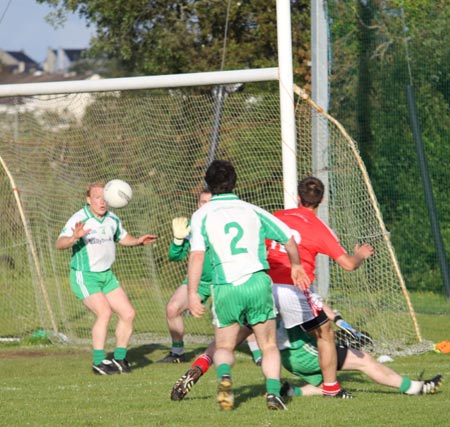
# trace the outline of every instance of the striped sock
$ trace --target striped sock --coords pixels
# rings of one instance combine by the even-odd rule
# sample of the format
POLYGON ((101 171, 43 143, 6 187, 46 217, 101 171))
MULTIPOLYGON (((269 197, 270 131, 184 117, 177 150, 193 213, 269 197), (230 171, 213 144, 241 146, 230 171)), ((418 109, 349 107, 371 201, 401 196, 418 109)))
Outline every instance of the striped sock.
POLYGON ((333 396, 337 394, 341 389, 339 382, 335 381, 337 382, 331 383, 327 383, 329 384, 323 383, 322 388, 322 394, 324 395, 333 396))
POLYGON ((197 366, 200 368, 203 374, 207 372, 212 363, 212 359, 211 358, 208 354, 204 353, 197 357, 191 365, 192 367, 197 366))

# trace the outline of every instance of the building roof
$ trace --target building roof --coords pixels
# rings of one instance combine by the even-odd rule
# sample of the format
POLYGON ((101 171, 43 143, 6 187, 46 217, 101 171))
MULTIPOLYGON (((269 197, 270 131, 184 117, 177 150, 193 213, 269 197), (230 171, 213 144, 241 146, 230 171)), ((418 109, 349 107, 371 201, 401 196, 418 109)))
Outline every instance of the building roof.
POLYGON ((73 62, 78 60, 86 50, 87 49, 63 49, 63 50, 67 56, 70 61, 73 62))
POLYGON ((22 51, 6 51, 6 53, 7 53, 18 61, 28 64, 38 65, 38 63, 32 59, 22 51))

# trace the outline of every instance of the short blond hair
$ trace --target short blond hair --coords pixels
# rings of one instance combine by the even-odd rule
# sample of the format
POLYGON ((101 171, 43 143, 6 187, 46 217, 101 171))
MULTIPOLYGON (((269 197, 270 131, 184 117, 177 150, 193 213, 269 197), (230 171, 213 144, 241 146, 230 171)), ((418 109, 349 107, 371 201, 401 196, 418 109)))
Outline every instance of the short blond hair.
POLYGON ((104 188, 105 184, 102 182, 98 182, 96 183, 92 183, 88 185, 86 192, 86 197, 90 197, 91 194, 91 190, 94 188, 104 188))

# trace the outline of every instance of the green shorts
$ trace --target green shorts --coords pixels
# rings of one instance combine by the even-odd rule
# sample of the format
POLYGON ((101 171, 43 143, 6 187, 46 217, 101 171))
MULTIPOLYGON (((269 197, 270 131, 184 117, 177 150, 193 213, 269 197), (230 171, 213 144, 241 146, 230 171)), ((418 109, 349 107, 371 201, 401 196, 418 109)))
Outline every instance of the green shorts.
MULTIPOLYGON (((197 293, 201 296, 201 300, 202 304, 205 304, 211 295, 211 282, 200 281, 197 291, 197 293)), ((187 279, 185 279, 182 283, 183 285, 187 285, 187 279)))
POLYGON ((71 269, 70 272, 70 285, 73 292, 78 299, 82 300, 91 295, 100 292, 107 294, 120 287, 120 285, 114 273, 110 270, 102 272, 88 272, 71 269))
POLYGON ((274 301, 271 288, 272 282, 270 277, 265 272, 256 272, 247 281, 240 285, 236 286, 229 284, 213 285, 212 289, 213 302, 212 309, 214 325, 218 327, 226 327, 236 323, 240 325, 252 325, 272 319, 276 317, 274 301))
POLYGON ((280 352, 281 356, 282 366, 290 372, 306 381, 308 383, 314 386, 319 386, 323 381, 321 370, 319 365, 318 352, 316 347, 306 343, 301 349, 285 349, 280 352))
MULTIPOLYGON (((293 349, 285 349, 280 352, 281 356, 282 366, 291 373, 301 378, 313 386, 319 386, 323 381, 320 365, 319 364, 318 351, 316 346, 308 343, 305 343, 301 348, 293 349)), ((340 371, 346 359, 349 349, 340 345, 336 345, 337 357, 337 371, 340 371)))

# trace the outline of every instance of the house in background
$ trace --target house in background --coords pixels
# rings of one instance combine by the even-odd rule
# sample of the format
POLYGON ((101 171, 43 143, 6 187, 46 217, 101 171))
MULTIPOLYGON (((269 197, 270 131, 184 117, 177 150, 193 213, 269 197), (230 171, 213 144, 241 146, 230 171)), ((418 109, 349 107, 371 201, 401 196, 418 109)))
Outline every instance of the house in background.
POLYGON ((23 50, 19 51, 6 51, 0 48, 0 63, 2 63, 4 67, 6 67, 10 73, 16 74, 21 73, 32 73, 41 69, 38 63, 25 54, 23 50))
POLYGON ((50 74, 59 73, 64 74, 68 73, 71 67, 78 61, 83 59, 83 54, 87 49, 68 49, 60 48, 56 50, 49 48, 47 52, 47 56, 43 63, 43 71, 50 74))

